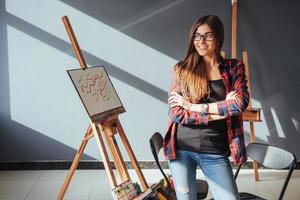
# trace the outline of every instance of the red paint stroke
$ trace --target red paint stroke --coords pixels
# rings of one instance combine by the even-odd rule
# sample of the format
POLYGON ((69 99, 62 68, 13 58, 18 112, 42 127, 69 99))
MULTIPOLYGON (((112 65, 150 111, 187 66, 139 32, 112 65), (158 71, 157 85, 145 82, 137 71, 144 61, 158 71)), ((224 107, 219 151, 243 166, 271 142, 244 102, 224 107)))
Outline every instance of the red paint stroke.
POLYGON ((92 87, 93 87, 97 84, 96 83, 97 80, 102 78, 103 77, 103 73, 100 75, 97 74, 91 78, 86 79, 85 84, 86 85, 81 85, 81 87, 80 87, 82 92, 85 93, 85 92, 87 93, 91 93, 92 87))

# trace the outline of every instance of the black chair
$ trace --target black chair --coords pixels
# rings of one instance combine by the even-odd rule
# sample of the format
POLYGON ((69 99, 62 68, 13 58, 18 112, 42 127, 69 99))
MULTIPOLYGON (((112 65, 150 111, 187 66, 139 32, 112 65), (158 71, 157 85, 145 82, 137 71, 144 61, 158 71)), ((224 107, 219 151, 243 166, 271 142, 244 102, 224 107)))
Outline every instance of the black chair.
MULTIPOLYGON (((155 133, 154 133, 150 139, 150 147, 156 163, 160 171, 164 177, 167 182, 168 186, 172 191, 173 189, 170 183, 159 162, 158 155, 163 145, 163 138, 161 134, 157 132, 155 133)), ((206 181, 202 180, 197 180, 197 200, 204 199, 206 198, 208 191, 208 185, 206 181)))
MULTIPOLYGON (((247 151, 247 156, 254 160, 255 161, 260 165, 270 169, 289 169, 284 183, 279 196, 277 200, 282 200, 284 195, 291 176, 296 164, 296 157, 294 154, 282 149, 281 148, 266 144, 256 143, 251 143, 246 147, 247 151)), ((241 199, 246 200, 254 199, 259 200, 263 200, 264 198, 255 195, 250 193, 242 192, 240 194, 241 199)), ((239 173, 240 169, 242 165, 239 165, 235 174, 235 179, 236 179, 239 173)))

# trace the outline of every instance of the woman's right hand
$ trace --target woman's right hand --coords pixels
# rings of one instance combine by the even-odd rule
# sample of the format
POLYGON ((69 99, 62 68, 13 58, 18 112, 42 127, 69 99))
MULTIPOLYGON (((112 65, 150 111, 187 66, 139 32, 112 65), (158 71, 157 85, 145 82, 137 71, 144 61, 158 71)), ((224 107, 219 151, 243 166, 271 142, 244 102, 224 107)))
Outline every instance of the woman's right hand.
POLYGON ((183 98, 184 97, 176 92, 172 92, 171 94, 170 92, 170 96, 168 100, 168 105, 172 108, 178 106, 179 106, 187 110, 189 110, 189 108, 190 108, 192 104, 183 98))

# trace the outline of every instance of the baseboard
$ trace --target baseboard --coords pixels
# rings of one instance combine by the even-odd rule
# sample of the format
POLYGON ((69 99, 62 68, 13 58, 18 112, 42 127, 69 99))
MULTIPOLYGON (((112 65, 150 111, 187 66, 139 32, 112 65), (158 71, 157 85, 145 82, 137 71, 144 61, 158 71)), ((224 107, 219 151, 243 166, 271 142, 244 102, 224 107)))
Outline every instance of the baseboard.
MULTIPOLYGON (((72 161, 35 161, 33 162, 0 162, 0 170, 65 170, 69 169, 72 163, 72 161)), ((88 160, 90 161, 80 161, 78 165, 77 169, 104 169, 104 165, 103 162, 99 161, 92 161, 88 160)), ((157 164, 153 161, 138 161, 139 165, 141 169, 157 169, 157 164)), ((247 162, 244 166, 243 164, 243 169, 251 169, 252 167, 252 162, 247 162)), ((160 162, 161 166, 165 169, 168 169, 168 165, 167 161, 162 161, 160 162)), ((125 163, 128 169, 133 169, 133 168, 130 161, 125 161, 125 163)), ((297 162, 295 170, 296 169, 300 169, 300 162, 297 162)), ((114 163, 112 163, 113 168, 115 169, 114 163)), ((235 168, 234 164, 233 166, 232 164, 233 168, 235 168)))

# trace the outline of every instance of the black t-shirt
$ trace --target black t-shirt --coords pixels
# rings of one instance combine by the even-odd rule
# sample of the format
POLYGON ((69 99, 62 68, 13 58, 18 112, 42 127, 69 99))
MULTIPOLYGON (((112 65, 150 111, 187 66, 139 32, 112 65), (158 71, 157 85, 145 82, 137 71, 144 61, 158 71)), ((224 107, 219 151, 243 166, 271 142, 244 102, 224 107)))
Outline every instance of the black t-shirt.
MULTIPOLYGON (((186 150, 201 153, 201 152, 205 153, 209 153, 227 155, 230 153, 229 149, 227 133, 227 128, 226 119, 221 120, 211 121, 206 125, 191 125, 185 126, 178 124, 176 139, 176 143, 177 149, 182 150, 186 150)), ((202 103, 210 103, 226 99, 226 89, 222 79, 218 79, 220 80, 215 80, 209 81, 209 85, 211 90, 210 94, 208 98, 202 101, 202 103)))

